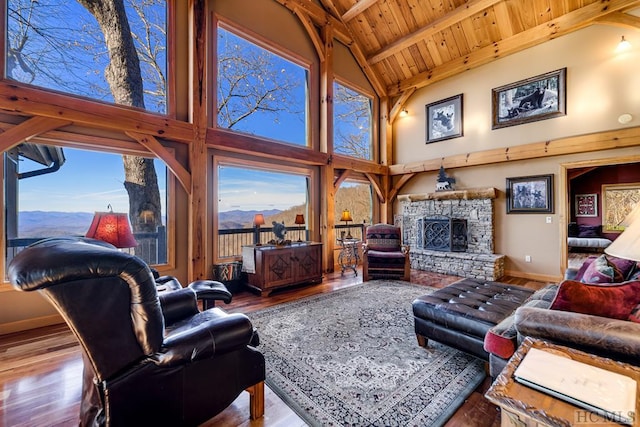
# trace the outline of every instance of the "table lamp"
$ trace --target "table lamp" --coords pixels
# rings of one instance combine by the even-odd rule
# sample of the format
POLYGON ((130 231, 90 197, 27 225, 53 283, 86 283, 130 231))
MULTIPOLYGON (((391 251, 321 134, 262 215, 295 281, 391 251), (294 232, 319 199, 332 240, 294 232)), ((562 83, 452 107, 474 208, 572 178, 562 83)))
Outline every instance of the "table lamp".
POLYGON ((341 216, 340 221, 344 221, 348 228, 348 231, 346 236, 344 237, 347 239, 351 239, 353 238, 350 233, 350 228, 348 224, 349 222, 353 221, 352 217, 349 210, 348 209, 344 209, 341 216))
POLYGON ((101 240, 111 244, 117 248, 130 248, 138 245, 132 233, 128 217, 126 213, 114 213, 108 204, 109 212, 95 212, 92 222, 85 236, 86 237, 101 240))
POLYGON ((261 245, 260 238, 260 226, 265 224, 265 220, 263 214, 259 213, 254 215, 253 221, 254 229, 254 244, 255 246, 259 246, 261 245))
POLYGON ((630 213, 619 223, 627 228, 604 250, 606 254, 620 258, 636 261, 640 261, 640 203, 638 203, 630 213))
MULTIPOLYGON (((302 214, 296 214, 295 221, 293 222, 297 225, 304 225, 305 223, 304 215, 302 214)), ((301 237, 301 232, 299 229, 299 237, 298 242, 302 242, 301 237)))

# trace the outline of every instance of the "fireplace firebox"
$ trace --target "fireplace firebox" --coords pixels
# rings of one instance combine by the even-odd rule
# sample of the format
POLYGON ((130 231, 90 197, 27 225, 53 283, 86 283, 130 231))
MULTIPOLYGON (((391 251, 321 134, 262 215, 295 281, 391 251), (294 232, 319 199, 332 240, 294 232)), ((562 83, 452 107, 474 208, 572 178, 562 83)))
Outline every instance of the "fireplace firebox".
POLYGON ((466 252, 467 248, 467 220, 450 218, 445 219, 435 218, 423 218, 418 220, 418 246, 424 249, 439 251, 454 252, 466 252))

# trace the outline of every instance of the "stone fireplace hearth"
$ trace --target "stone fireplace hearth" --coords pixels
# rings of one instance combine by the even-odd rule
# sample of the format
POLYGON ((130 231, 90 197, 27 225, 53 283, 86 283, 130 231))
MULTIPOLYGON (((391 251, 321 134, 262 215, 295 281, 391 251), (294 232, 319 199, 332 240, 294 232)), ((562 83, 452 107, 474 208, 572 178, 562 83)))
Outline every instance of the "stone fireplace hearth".
MULTIPOLYGON (((496 197, 496 188, 488 188, 420 194, 402 195, 397 198, 402 203, 401 218, 404 244, 408 244, 411 249, 410 256, 411 268, 483 280, 495 281, 504 275, 504 255, 494 254, 494 210, 493 201, 496 197), (454 245, 447 248, 425 249, 425 222, 439 220, 451 224, 459 224, 451 227, 460 230, 460 223, 465 223, 466 239, 466 249, 454 245)), ((441 228, 450 233, 446 227, 435 228, 439 232, 441 228)), ((461 241, 461 236, 457 235, 456 241, 461 241)))

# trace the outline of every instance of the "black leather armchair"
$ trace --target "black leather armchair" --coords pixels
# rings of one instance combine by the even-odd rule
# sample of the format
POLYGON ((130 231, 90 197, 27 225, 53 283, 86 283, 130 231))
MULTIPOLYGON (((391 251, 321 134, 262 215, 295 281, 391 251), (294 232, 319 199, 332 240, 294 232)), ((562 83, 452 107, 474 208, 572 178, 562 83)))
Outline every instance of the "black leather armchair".
POLYGON ((79 341, 83 351, 84 373, 80 425, 197 425, 211 418, 228 406, 244 389, 250 392, 251 419, 259 418, 264 412, 264 394, 265 364, 263 355, 250 345, 254 332, 250 320, 242 314, 228 314, 217 308, 199 312, 195 291, 189 287, 158 295, 154 278, 148 266, 138 258, 85 238, 54 238, 39 242, 25 249, 14 258, 8 269, 9 279, 16 288, 25 291, 38 291, 45 295, 61 314, 79 341))

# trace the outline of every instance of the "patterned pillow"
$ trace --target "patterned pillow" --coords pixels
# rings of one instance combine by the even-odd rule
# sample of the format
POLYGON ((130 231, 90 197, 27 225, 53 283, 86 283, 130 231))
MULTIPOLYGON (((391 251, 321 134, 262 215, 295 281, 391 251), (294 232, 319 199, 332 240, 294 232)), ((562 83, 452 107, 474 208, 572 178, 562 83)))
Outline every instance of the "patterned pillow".
POLYGON ((625 277, 614 264, 609 263, 605 255, 601 255, 592 262, 587 268, 579 281, 586 283, 595 284, 600 283, 618 283, 624 281, 625 277))
POLYGON ((606 256, 608 263, 613 266, 619 271, 623 278, 623 280, 629 280, 630 277, 634 272, 636 268, 636 263, 635 261, 619 258, 612 256, 606 256))
POLYGON ((561 283, 556 297, 551 305, 551 309, 587 314, 610 318, 625 320, 633 320, 634 315, 637 319, 637 311, 640 304, 640 281, 634 281, 604 285, 587 284, 571 280, 566 280, 561 283))
POLYGON ((366 236, 367 247, 371 250, 381 251, 384 252, 399 251, 401 247, 401 235, 400 228, 392 225, 382 224, 378 224, 367 227, 366 236))

